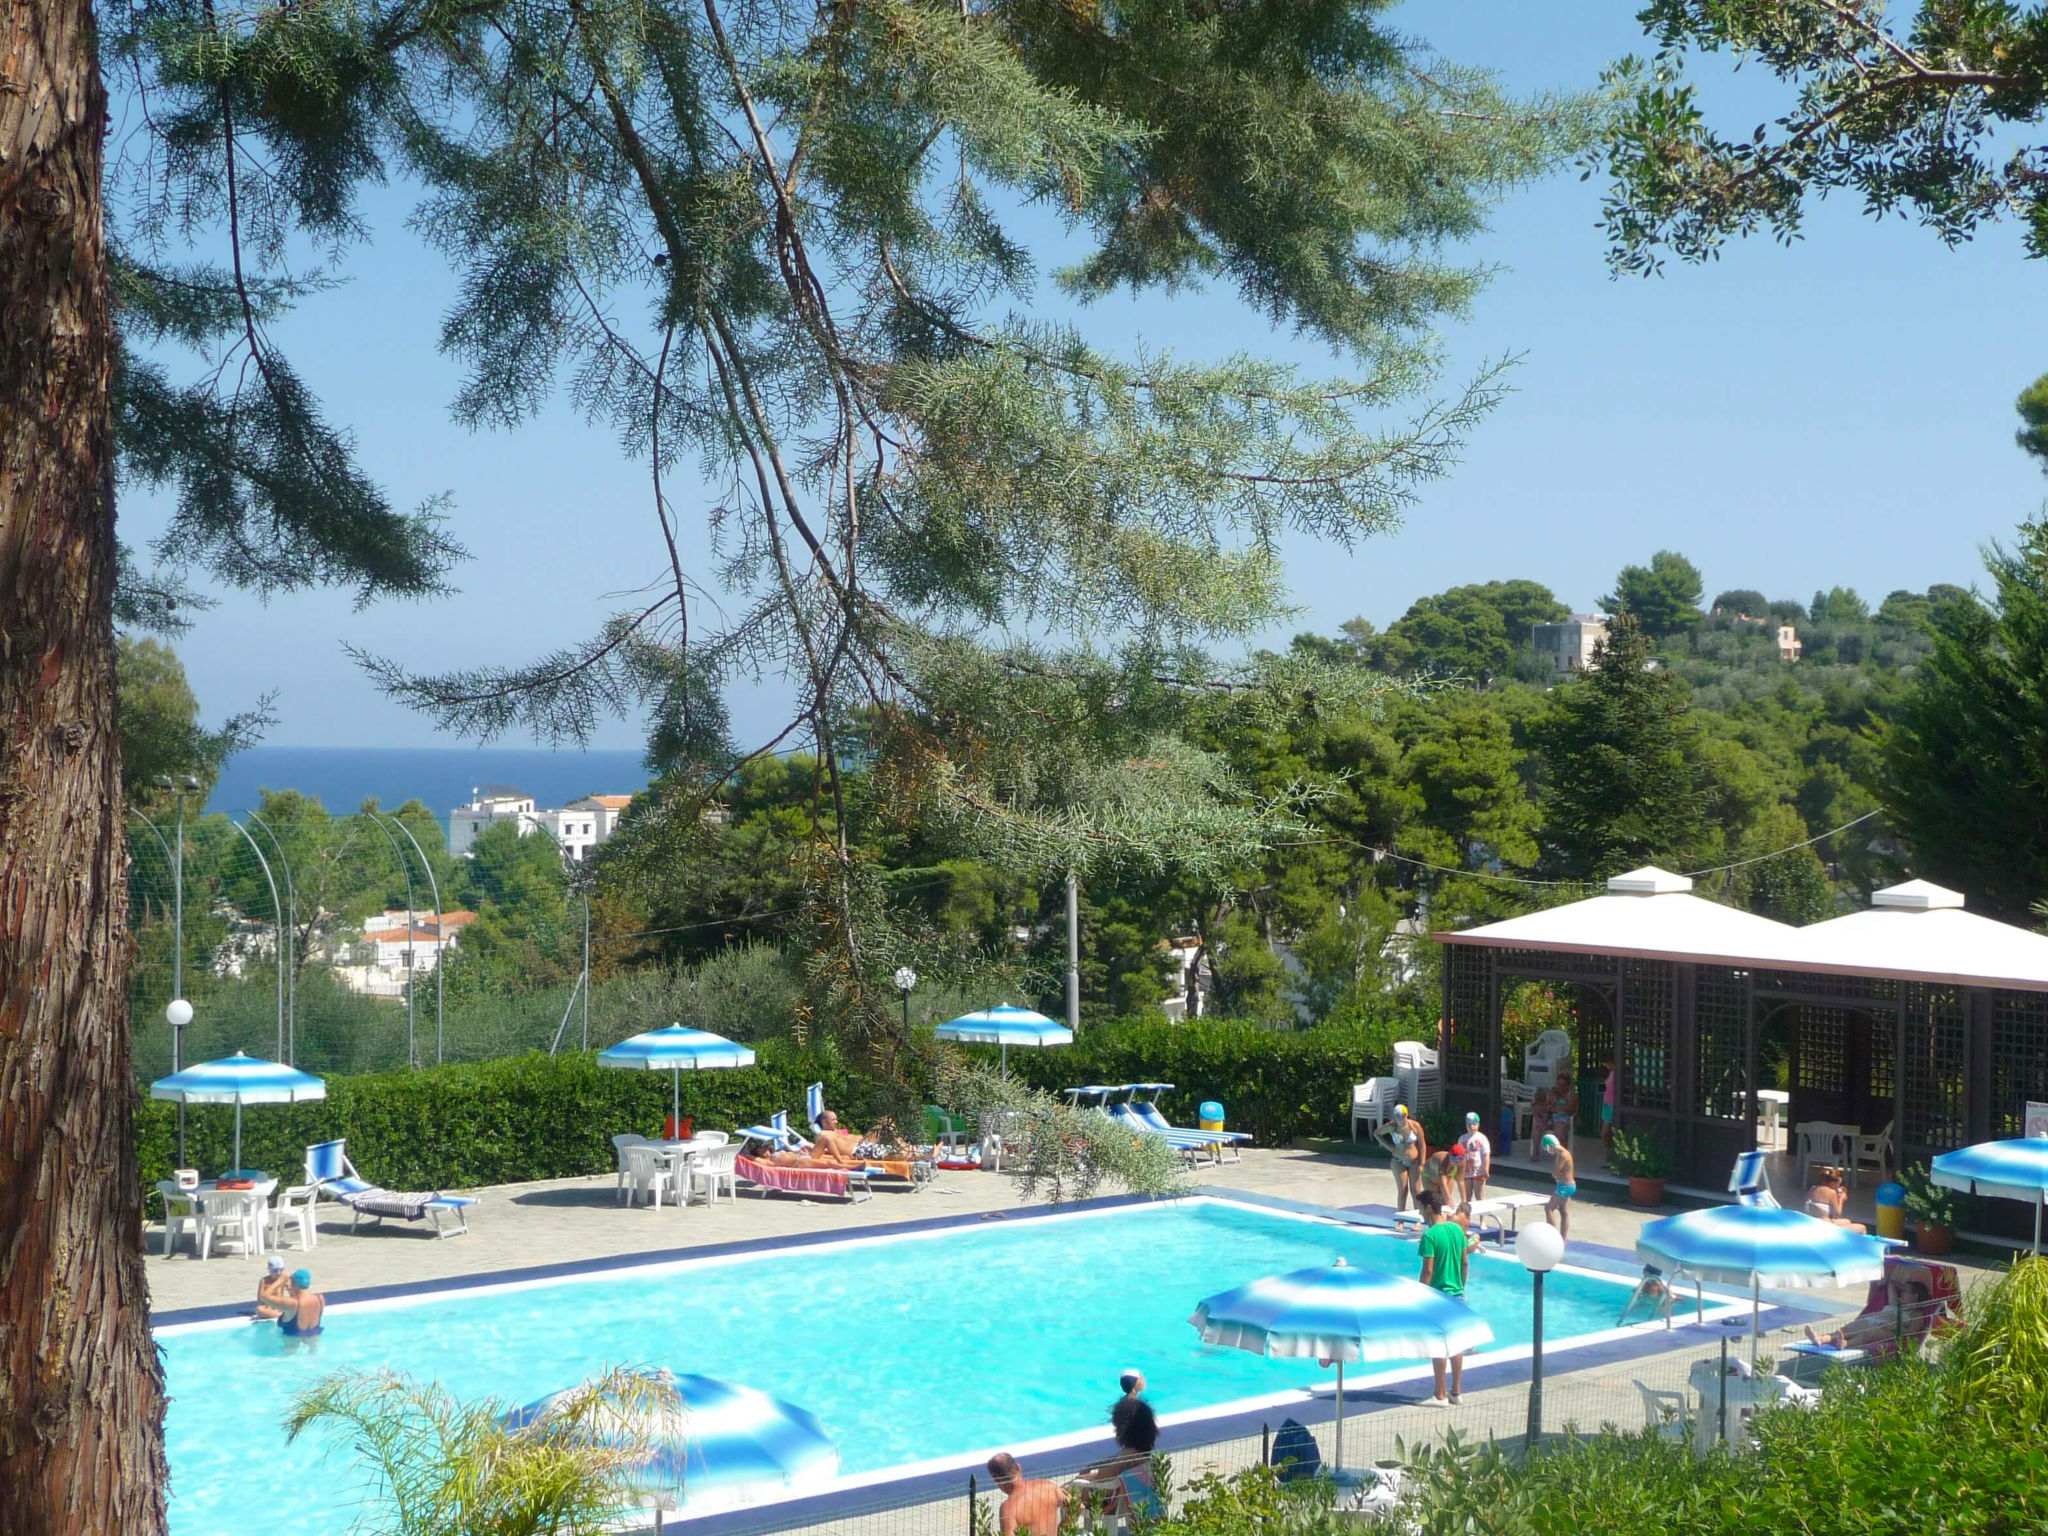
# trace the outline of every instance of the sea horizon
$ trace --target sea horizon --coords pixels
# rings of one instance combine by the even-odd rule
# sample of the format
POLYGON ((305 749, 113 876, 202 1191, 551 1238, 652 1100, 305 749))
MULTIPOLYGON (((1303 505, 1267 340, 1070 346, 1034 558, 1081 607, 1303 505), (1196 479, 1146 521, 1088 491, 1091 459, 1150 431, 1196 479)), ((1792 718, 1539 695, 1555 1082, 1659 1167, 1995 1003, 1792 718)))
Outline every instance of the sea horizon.
POLYGON ((317 800, 332 814, 352 813, 371 797, 388 811, 415 797, 430 807, 445 829, 452 811, 470 801, 476 788, 506 784, 533 798, 541 808, 558 807, 590 794, 635 794, 650 781, 640 752, 631 750, 578 751, 493 747, 318 747, 257 745, 230 757, 206 802, 205 812, 240 812, 259 807, 262 791, 294 790, 317 800))

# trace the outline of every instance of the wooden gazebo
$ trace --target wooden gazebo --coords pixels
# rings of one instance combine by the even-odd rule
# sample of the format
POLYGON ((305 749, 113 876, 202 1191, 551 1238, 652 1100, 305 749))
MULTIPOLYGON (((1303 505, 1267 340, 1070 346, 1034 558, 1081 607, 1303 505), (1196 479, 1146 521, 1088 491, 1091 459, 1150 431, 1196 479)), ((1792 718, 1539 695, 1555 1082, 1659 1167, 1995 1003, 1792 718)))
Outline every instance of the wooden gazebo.
POLYGON ((1961 1144, 2021 1134, 2026 1102, 2048 1099, 2048 937, 1968 913, 1959 894, 1917 880, 1876 893, 1871 908, 1801 929, 1699 899, 1685 877, 1648 867, 1610 880, 1604 895, 1482 927, 1433 935, 1444 947, 1441 1064, 1446 1095, 1499 1121, 1502 1090, 1502 1008, 1514 983, 1531 979, 1570 989, 1577 1004, 1581 1060, 1617 1067, 1617 1123, 1657 1133, 1671 1151, 1674 1182, 1721 1188, 1737 1153, 1756 1145, 1759 1048, 1767 1030, 1784 1039, 1789 1061, 1790 1124, 1827 1120, 1875 1133, 1890 1125, 1902 1167, 1961 1144))

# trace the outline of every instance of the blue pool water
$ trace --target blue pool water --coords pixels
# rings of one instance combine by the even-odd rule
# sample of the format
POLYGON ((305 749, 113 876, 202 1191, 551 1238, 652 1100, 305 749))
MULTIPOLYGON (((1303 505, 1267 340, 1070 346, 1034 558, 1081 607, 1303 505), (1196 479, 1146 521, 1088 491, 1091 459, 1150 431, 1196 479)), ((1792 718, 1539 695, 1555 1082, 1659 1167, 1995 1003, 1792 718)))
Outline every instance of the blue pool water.
MULTIPOLYGON (((309 1441, 287 1447, 280 1422, 291 1397, 327 1371, 389 1369, 437 1380, 458 1397, 522 1404, 616 1364, 655 1364, 752 1385, 809 1407, 836 1438, 848 1474, 1101 1427, 1121 1369, 1143 1369, 1161 1413, 1196 1409, 1331 1381, 1312 1361, 1274 1360, 1201 1345, 1187 1319, 1201 1298, 1261 1276, 1333 1261, 1414 1276, 1414 1241, 1205 1199, 1059 1218, 986 1222, 850 1246, 769 1251, 733 1259, 648 1268, 482 1294, 444 1293, 401 1304, 330 1308, 323 1337, 302 1343, 250 1323, 169 1330, 161 1336, 170 1396, 171 1529, 180 1536, 219 1536, 287 1511, 294 1536, 344 1536, 358 1508, 360 1477, 344 1453, 309 1441)), ((1512 1256, 1487 1255, 1475 1262, 1467 1300, 1490 1321, 1500 1347, 1529 1341, 1529 1284, 1512 1256)), ((1606 1280, 1563 1271, 1546 1288, 1546 1333, 1553 1341, 1612 1327, 1627 1288, 1606 1280)))

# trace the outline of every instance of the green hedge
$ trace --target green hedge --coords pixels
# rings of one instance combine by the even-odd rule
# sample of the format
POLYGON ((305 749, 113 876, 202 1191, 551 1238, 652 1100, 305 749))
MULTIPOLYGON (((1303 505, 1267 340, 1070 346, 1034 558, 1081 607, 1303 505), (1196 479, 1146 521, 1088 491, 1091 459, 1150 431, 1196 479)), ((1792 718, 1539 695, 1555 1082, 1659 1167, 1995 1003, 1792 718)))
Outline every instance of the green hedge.
MULTIPOLYGON (((328 1079, 326 1100, 297 1106, 252 1106, 243 1111, 243 1164, 296 1182, 309 1144, 345 1136, 349 1157, 365 1178, 398 1189, 458 1188, 609 1172, 617 1166, 610 1138, 623 1131, 657 1136, 671 1104, 670 1074, 601 1069, 590 1054, 531 1054, 480 1063, 328 1079)), ((829 1103, 863 1126, 876 1110, 872 1090, 820 1053, 778 1042, 763 1042, 755 1069, 682 1074, 682 1112, 706 1128, 731 1129, 785 1109, 800 1125, 806 1085, 823 1078, 829 1103)), ((176 1105, 145 1100, 136 1116, 139 1160, 146 1189, 169 1176, 176 1160, 176 1105)), ((187 1160, 208 1175, 224 1169, 232 1158, 233 1109, 195 1106, 187 1110, 187 1160)))
POLYGON ((1201 1102, 1213 1099, 1223 1104, 1230 1129, 1250 1131, 1261 1146, 1281 1145, 1303 1136, 1346 1136, 1353 1086, 1387 1070, 1384 1027, 1376 1024, 1328 1024, 1300 1031, 1276 1030, 1256 1024, 1206 1019, 1180 1024, 1164 1021, 1131 1021, 1084 1029, 1071 1047, 1010 1052, 1010 1071, 1054 1093, 1070 1086, 1156 1080, 1175 1083, 1175 1091, 1162 1096, 1162 1106, 1175 1124, 1194 1125, 1201 1102))

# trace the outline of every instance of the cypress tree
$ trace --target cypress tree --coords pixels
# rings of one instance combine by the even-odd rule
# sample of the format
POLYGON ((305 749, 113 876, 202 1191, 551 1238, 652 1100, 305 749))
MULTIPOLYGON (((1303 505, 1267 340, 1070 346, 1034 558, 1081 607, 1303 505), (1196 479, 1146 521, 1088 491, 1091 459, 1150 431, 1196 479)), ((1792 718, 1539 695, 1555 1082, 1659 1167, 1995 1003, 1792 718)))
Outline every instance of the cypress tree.
POLYGON ((1649 641, 1632 614, 1614 619, 1585 676, 1560 688, 1550 709, 1531 727, 1542 760, 1545 861, 1562 875, 1595 881, 1649 862, 1676 869, 1695 858, 1704 844, 1703 779, 1683 681, 1668 671, 1652 668, 1649 641))

